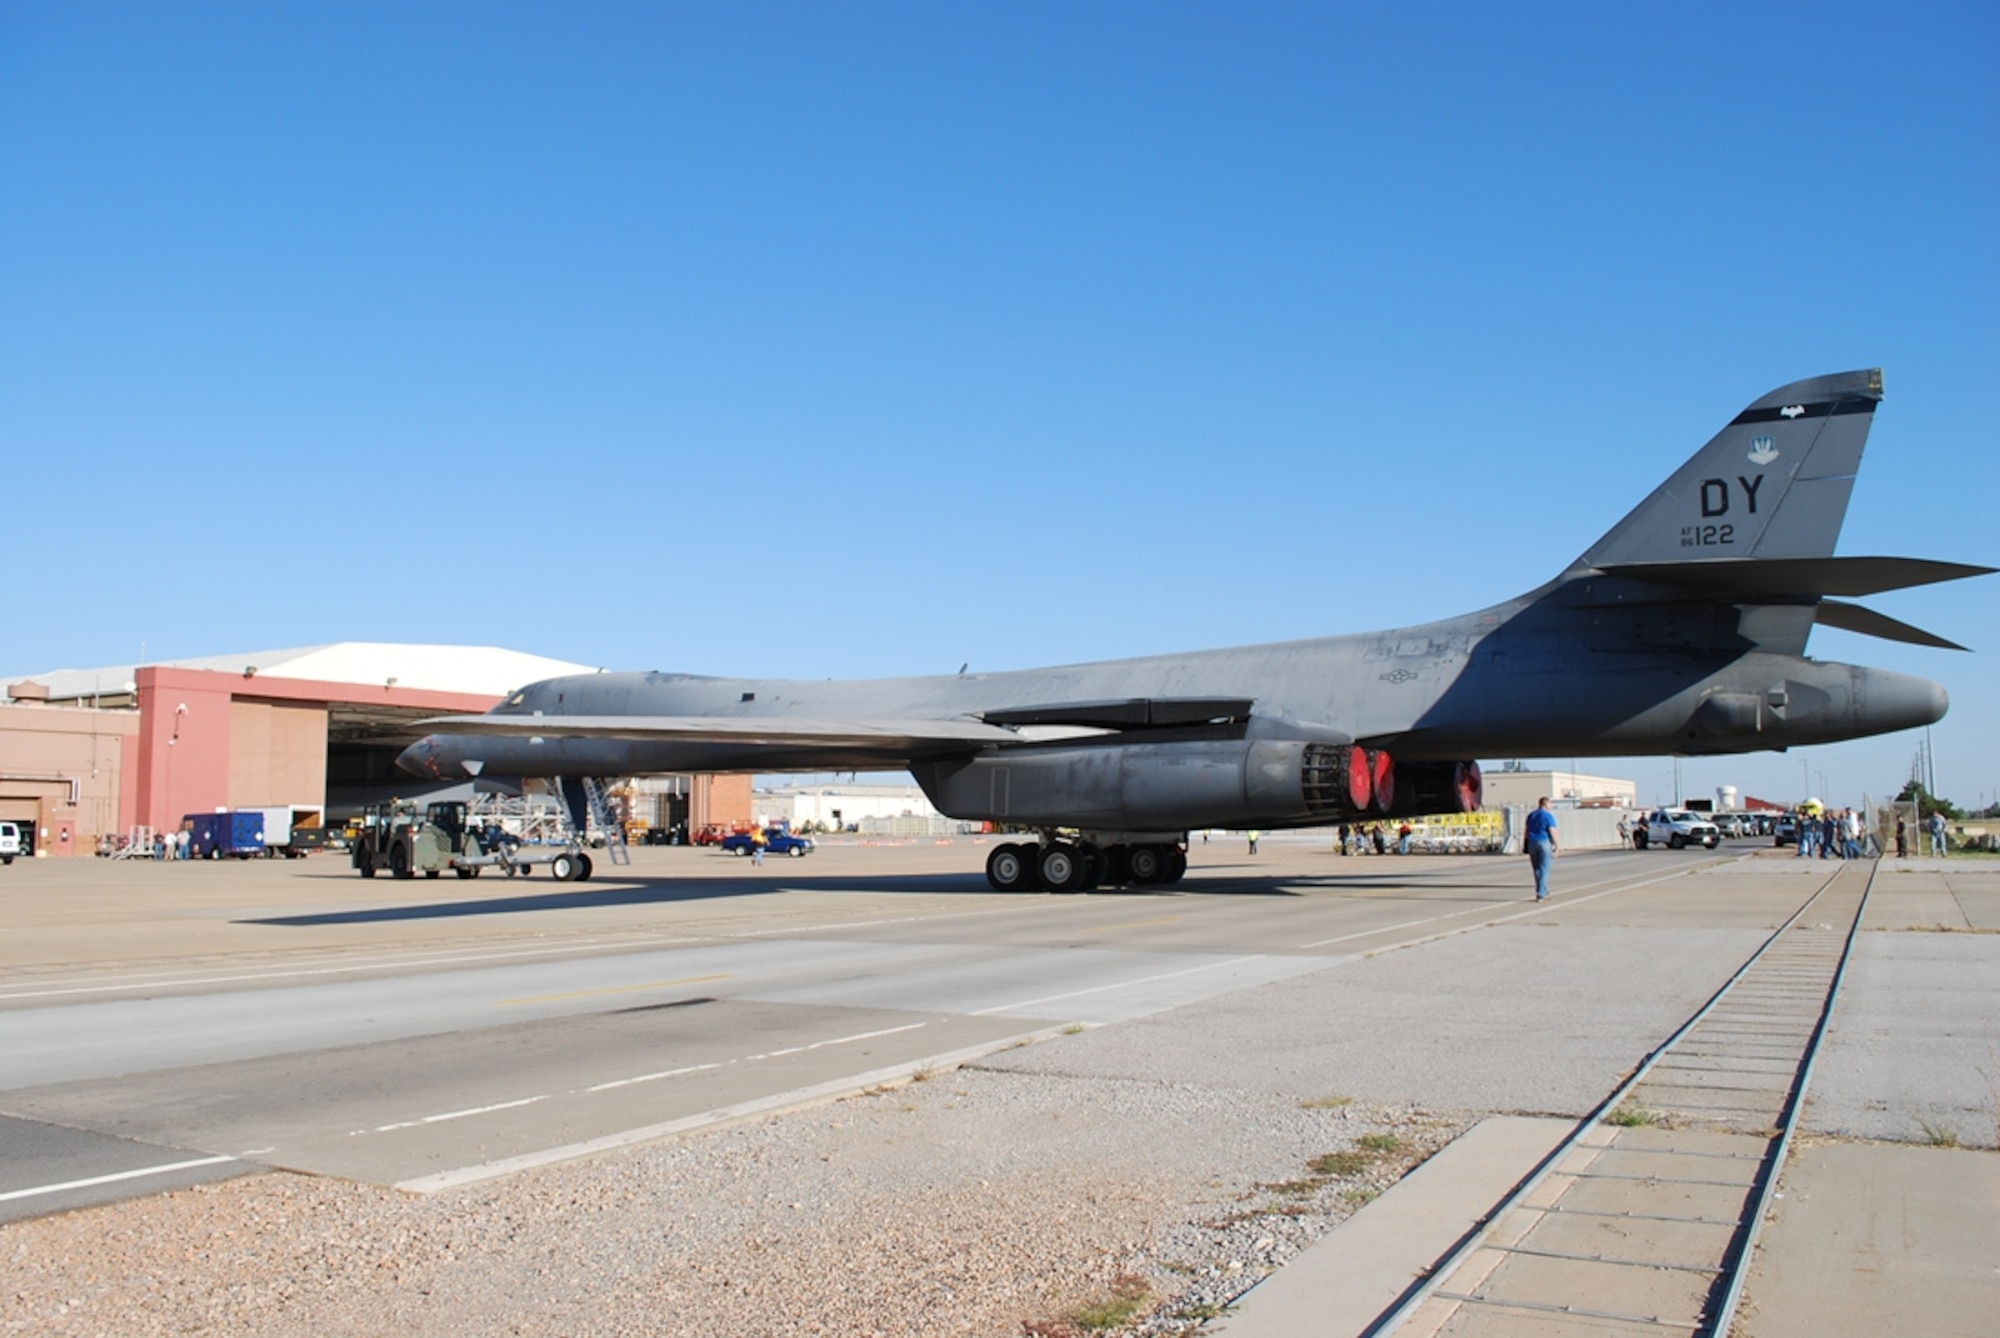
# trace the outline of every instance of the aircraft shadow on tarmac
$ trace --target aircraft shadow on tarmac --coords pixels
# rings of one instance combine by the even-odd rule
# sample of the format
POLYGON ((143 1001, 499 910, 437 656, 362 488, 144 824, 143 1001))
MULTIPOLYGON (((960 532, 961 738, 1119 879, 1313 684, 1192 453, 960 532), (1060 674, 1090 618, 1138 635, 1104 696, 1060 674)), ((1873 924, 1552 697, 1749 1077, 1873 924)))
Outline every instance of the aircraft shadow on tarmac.
MULTIPOLYGON (((753 895, 785 889, 820 892, 917 893, 969 893, 988 899, 1003 896, 1031 897, 1049 895, 1041 892, 995 894, 981 875, 968 873, 855 878, 796 877, 730 884, 710 880, 658 879, 622 879, 580 888, 564 885, 562 891, 527 891, 517 896, 358 908, 353 910, 252 918, 232 922, 249 925, 302 927, 661 904, 753 895)), ((1303 877, 1236 877, 1212 872, 1189 883, 1168 887, 1131 886, 1097 889, 1092 895, 1154 898, 1219 892, 1235 896, 1299 896, 1301 887, 1400 887, 1404 884, 1373 880, 1346 880, 1311 875, 1303 877)))

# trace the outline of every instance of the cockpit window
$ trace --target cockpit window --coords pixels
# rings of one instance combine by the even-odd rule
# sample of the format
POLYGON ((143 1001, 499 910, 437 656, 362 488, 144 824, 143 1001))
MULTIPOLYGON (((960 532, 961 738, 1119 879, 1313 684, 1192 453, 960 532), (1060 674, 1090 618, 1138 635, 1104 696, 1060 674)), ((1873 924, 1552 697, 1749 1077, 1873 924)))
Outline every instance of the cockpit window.
POLYGON ((525 697, 525 691, 518 692, 511 697, 506 704, 511 707, 523 704, 525 697))

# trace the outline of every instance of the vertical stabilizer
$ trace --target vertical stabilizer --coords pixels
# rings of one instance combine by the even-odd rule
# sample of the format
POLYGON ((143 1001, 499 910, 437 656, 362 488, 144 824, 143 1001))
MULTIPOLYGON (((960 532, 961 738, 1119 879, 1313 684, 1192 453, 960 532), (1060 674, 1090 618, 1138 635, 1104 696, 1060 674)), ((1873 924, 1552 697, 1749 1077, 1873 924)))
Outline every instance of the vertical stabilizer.
POLYGON ((1845 513, 1874 411, 1882 396, 1882 373, 1875 369, 1812 378, 1778 388, 1751 404, 1581 557, 1580 566, 1599 567, 1641 563, 1831 556, 1845 513))

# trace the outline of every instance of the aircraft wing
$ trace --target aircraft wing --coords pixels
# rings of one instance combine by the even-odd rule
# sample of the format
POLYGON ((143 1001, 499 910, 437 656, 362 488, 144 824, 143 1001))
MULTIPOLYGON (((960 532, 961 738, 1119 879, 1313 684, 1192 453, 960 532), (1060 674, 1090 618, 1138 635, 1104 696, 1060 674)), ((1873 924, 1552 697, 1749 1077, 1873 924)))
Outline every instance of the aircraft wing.
POLYGON ((555 715, 533 716, 496 714, 439 717, 421 721, 421 727, 440 734, 516 738, 589 738, 694 743, 749 744, 904 751, 916 755, 1022 741, 1014 730, 967 719, 806 719, 786 717, 735 717, 615 715, 555 715))

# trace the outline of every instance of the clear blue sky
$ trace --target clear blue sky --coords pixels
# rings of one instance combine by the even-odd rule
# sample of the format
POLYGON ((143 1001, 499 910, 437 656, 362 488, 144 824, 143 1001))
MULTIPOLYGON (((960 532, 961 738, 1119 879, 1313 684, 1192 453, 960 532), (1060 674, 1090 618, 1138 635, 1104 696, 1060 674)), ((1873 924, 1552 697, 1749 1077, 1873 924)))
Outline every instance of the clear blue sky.
MULTIPOLYGON (((363 639, 494 643, 610 667, 814 677, 996 669, 1355 631, 1440 617, 1502 599, 1552 576, 1753 397, 1796 377, 1880 364, 1888 387, 1840 548, 1998 564, 2000 10, 1989 4, 611 4, 0 4, 0 440, 10 581, 0 672, 363 639)), ((1970 803, 2000 791, 2000 578, 1876 597, 1876 607, 1975 647, 1969 657, 1818 631, 1813 653, 1939 678, 1955 706, 1935 735, 1939 788, 1970 803)), ((1911 736, 1686 767, 1687 782, 1794 799, 1803 783, 1841 803, 1900 786, 1918 740, 1911 736)), ((1667 797, 1670 761, 1622 763, 1646 797, 1667 797)))

